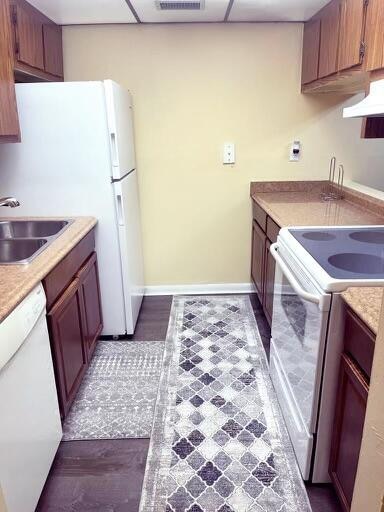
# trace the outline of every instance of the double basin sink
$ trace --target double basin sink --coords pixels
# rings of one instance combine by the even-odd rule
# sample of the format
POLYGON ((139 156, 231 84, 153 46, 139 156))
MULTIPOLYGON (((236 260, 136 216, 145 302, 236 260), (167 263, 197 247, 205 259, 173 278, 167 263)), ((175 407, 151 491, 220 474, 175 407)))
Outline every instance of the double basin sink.
POLYGON ((0 221, 0 264, 28 264, 51 244, 74 220, 12 220, 0 221))

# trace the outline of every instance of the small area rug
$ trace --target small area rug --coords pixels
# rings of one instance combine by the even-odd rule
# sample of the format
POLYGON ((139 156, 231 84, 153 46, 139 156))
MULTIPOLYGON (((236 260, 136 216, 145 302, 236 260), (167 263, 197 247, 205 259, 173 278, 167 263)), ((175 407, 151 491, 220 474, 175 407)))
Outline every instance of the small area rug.
POLYGON ((248 296, 174 297, 167 338, 140 508, 140 512, 307 512, 311 510, 269 374, 266 357, 248 296))
POLYGON ((99 341, 89 368, 63 427, 63 441, 80 440, 134 438, 149 438, 150 436, 162 362, 164 343, 157 341, 99 341))

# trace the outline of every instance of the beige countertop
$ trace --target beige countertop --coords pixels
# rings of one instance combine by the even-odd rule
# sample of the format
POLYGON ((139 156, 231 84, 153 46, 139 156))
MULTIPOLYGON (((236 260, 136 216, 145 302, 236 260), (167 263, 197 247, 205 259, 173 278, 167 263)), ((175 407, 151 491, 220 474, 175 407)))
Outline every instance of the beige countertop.
POLYGON ((321 200, 318 191, 307 192, 301 191, 296 192, 264 192, 252 194, 252 197, 280 227, 289 226, 322 225, 326 226, 339 225, 345 225, 384 224, 384 216, 367 209, 359 204, 355 204, 350 200, 343 200, 332 202, 326 202, 321 200))
POLYGON ((71 250, 96 224, 97 220, 93 217, 71 217, 75 221, 39 255, 29 264, 25 265, 0 265, 0 323, 28 294, 71 250))
POLYGON ((377 334, 379 325, 380 314, 384 291, 384 288, 373 287, 365 288, 350 288, 346 291, 342 293, 342 296, 345 301, 350 307, 376 335, 377 334))
MULTIPOLYGON (((251 186, 251 196, 280 227, 291 226, 307 226, 364 225, 384 224, 384 202, 380 200, 349 188, 345 188, 343 200, 328 202, 321 200, 320 193, 326 183, 322 182, 253 182, 251 186)), ((377 335, 381 305, 384 288, 373 288, 351 288, 343 293, 344 300, 369 327, 377 335)))

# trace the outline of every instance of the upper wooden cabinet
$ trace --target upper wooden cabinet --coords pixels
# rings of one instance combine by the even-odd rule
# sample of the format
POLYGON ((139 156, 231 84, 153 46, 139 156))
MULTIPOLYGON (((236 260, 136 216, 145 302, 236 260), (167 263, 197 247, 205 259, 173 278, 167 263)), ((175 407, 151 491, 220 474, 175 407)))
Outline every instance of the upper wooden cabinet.
POLYGON ((369 71, 375 71, 384 68, 384 4, 383 0, 370 0, 368 5, 366 22, 365 39, 366 63, 366 69, 369 71))
POLYGON ((321 23, 319 18, 314 20, 311 20, 304 25, 303 43, 302 78, 302 83, 305 84, 312 82, 318 78, 319 68, 320 38, 321 23))
POLYGON ((342 71, 362 64, 365 51, 365 45, 364 41, 365 29, 366 10, 367 4, 366 0, 342 0, 341 5, 341 18, 339 43, 338 70, 342 71))
POLYGON ((59 80, 63 78, 62 33, 60 27, 53 23, 53 22, 24 0, 10 0, 12 13, 12 20, 14 39, 15 71, 20 75, 24 75, 27 77, 33 76, 37 79, 44 80, 59 80))
POLYGON ((62 28, 53 24, 44 24, 43 27, 44 59, 44 68, 46 72, 56 76, 63 77, 63 59, 62 36, 62 28))
POLYGON ((318 77, 321 78, 329 76, 337 71, 337 61, 340 24, 340 4, 339 0, 333 0, 320 11, 319 17, 321 28, 319 59, 319 70, 318 77))
POLYGON ((43 22, 41 16, 35 13, 35 10, 31 6, 17 3, 12 6, 12 19, 14 27, 15 41, 15 57, 16 63, 22 63, 44 71, 44 56, 43 33, 43 22))
POLYGON ((10 15, 8 3, 4 1, 0 1, 0 142, 16 142, 20 140, 20 134, 17 109, 13 73, 12 41, 9 20, 10 15))
POLYGON ((382 14, 384 20, 384 2, 380 0, 332 0, 311 19, 305 23, 304 29, 303 48, 302 92, 329 92, 352 93, 365 90, 369 77, 367 62, 374 60, 372 65, 382 67, 384 40, 382 22, 377 21, 378 14, 382 14), (313 28, 312 39, 310 36, 312 27, 319 27, 319 38, 313 28), (372 47, 376 48, 376 54, 374 58, 369 55, 372 47), (318 64, 318 70, 317 77, 314 71, 318 64), (316 41, 318 41, 318 53, 316 49, 316 41))
POLYGON ((18 118, 15 88, 15 81, 22 82, 49 81, 63 81, 63 67, 62 34, 61 27, 57 25, 24 0, 0 0, 0 142, 20 142, 20 130, 18 118))

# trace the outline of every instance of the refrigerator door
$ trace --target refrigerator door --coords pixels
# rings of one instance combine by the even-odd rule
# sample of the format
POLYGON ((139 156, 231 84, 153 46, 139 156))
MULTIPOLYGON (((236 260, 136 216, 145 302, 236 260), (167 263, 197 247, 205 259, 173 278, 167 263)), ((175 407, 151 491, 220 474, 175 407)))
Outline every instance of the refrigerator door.
POLYGON ((1 195, 15 195, 20 201, 21 207, 6 210, 7 216, 95 216, 98 221, 96 228, 96 249, 98 256, 104 329, 102 335, 121 335, 126 333, 126 318, 123 292, 121 262, 114 196, 111 189, 111 162, 104 86, 103 82, 59 82, 55 83, 16 84, 16 89, 18 108, 23 140, 21 144, 0 144, 1 195))
POLYGON ((130 93, 116 83, 107 79, 104 83, 107 111, 111 151, 112 165, 111 173, 113 180, 119 180, 136 168, 133 127, 133 117, 132 102, 130 93))
POLYGON ((119 236, 122 276, 126 316, 126 322, 127 334, 133 334, 140 308, 144 292, 143 258, 142 249, 140 211, 137 176, 137 172, 133 171, 126 176, 120 181, 113 183, 119 236))

